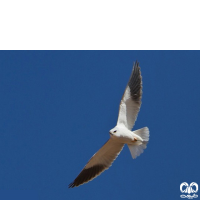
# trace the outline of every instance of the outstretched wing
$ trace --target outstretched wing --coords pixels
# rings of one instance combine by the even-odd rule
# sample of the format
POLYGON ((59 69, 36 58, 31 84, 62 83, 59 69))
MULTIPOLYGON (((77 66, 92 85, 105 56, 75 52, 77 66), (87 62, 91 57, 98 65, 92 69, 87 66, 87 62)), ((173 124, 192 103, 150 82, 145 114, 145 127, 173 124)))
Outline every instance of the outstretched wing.
POLYGON ((125 144, 119 143, 117 142, 112 139, 109 139, 98 152, 94 154, 80 173, 76 178, 70 185, 69 183, 69 188, 77 187, 78 186, 92 180, 93 179, 99 175, 105 170, 109 168, 118 155, 121 151, 124 145, 125 144))
POLYGON ((134 64, 131 76, 127 85, 120 103, 118 119, 117 124, 121 124, 125 125, 130 131, 132 129, 135 122, 141 105, 142 89, 142 79, 139 64, 136 60, 136 63, 134 64))

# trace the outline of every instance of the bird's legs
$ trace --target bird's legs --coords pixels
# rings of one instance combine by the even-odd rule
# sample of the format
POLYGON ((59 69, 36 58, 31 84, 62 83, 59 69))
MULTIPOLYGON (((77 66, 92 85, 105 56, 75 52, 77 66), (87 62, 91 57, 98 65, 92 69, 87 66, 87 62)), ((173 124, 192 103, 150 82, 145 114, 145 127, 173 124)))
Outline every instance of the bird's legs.
POLYGON ((137 138, 135 136, 133 142, 137 141, 137 138))

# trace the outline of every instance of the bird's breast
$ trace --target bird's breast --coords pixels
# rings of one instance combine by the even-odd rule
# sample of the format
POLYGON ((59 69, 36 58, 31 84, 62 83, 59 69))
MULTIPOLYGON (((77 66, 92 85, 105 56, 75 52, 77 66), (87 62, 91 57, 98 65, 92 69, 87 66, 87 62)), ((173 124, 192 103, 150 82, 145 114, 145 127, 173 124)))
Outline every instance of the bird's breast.
POLYGON ((115 134, 111 135, 112 138, 117 141, 121 143, 126 143, 124 144, 129 143, 133 140, 133 136, 130 134, 124 133, 120 133, 122 134, 115 134))

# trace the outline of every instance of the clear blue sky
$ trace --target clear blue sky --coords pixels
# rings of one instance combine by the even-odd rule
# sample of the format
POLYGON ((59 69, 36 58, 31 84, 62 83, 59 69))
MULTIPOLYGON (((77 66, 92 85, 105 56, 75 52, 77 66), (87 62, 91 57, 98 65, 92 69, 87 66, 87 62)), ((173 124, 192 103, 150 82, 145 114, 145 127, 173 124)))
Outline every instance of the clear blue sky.
POLYGON ((12 195, 21 200, 28 199, 55 200, 75 200, 79 199, 86 200, 90 199, 94 200, 111 199, 119 200, 126 199, 167 199, 180 199, 180 183, 185 182, 196 182, 200 185, 200 90, 200 51, 0 51, 0 90, 1 94, 0 103, 0 198, 4 200, 11 200, 12 195), (72 182, 90 158, 109 138, 108 131, 116 125, 119 103, 127 83, 135 60, 139 60, 143 79, 143 93, 141 109, 134 128, 136 129, 148 126, 150 130, 150 140, 147 148, 141 156, 133 160, 126 145, 111 167, 94 180, 77 188, 68 189, 68 184, 72 182))

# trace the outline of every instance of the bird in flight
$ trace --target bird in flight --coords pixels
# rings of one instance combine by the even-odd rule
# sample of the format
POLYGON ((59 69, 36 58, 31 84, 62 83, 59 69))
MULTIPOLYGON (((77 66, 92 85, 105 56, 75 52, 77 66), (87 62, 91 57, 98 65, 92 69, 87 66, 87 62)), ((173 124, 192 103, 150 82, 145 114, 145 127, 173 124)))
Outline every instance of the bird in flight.
POLYGON ((117 124, 114 128, 109 131, 110 139, 95 153, 72 183, 69 184, 69 188, 77 187, 92 180, 99 175, 105 170, 109 168, 112 164, 123 148, 125 144, 127 144, 131 154, 132 158, 134 159, 141 154, 146 147, 149 140, 149 129, 146 127, 133 131, 132 130, 138 114, 141 105, 142 89, 142 80, 140 68, 137 60, 135 64, 134 62, 132 73, 121 100, 119 107, 119 111, 117 124))

